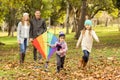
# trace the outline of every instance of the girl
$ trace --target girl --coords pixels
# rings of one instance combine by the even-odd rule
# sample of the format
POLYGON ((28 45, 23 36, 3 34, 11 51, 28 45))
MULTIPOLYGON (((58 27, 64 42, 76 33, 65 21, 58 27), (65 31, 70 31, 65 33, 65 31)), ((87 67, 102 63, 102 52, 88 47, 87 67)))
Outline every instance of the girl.
POLYGON ((60 32, 59 36, 59 40, 53 45, 47 44, 51 47, 56 47, 57 48, 56 52, 57 66, 57 73, 59 73, 61 68, 62 70, 64 67, 64 62, 66 53, 68 49, 67 44, 65 41, 65 34, 62 32, 60 32))
POLYGON ((91 20, 86 20, 84 24, 85 28, 81 31, 81 34, 77 42, 76 47, 77 49, 81 41, 82 52, 83 50, 84 55, 82 56, 81 65, 81 66, 85 67, 88 61, 90 52, 91 52, 92 47, 93 43, 93 37, 98 43, 99 41, 99 40, 94 30, 92 30, 92 24, 91 20))
POLYGON ((17 37, 18 43, 20 46, 20 64, 23 63, 24 63, 25 56, 26 50, 28 44, 29 36, 29 30, 30 26, 29 19, 29 14, 28 13, 24 13, 22 19, 18 24, 17 31, 17 37))

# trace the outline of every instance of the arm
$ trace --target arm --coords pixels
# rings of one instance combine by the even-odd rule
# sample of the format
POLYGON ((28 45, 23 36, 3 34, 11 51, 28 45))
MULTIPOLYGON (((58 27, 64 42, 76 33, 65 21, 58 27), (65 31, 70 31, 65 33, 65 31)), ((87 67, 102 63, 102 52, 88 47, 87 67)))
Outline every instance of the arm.
POLYGON ((52 47, 50 48, 55 48, 57 43, 53 44, 48 44, 48 46, 52 47))
POLYGON ((98 42, 99 42, 99 39, 95 32, 96 31, 92 31, 92 35, 94 39, 98 42))
POLYGON ((30 21, 30 29, 29 34, 30 38, 33 38, 33 28, 32 21, 30 21))
POLYGON ((77 42, 76 47, 77 48, 78 48, 83 36, 81 31, 81 34, 77 42))
POLYGON ((43 24, 44 32, 48 31, 47 30, 46 23, 44 19, 43 24))
POLYGON ((17 39, 18 43, 20 43, 20 39, 21 29, 21 22, 18 23, 17 32, 17 39))
POLYGON ((68 49, 66 41, 64 46, 65 46, 64 50, 63 48, 62 51, 59 52, 62 53, 67 52, 68 49))

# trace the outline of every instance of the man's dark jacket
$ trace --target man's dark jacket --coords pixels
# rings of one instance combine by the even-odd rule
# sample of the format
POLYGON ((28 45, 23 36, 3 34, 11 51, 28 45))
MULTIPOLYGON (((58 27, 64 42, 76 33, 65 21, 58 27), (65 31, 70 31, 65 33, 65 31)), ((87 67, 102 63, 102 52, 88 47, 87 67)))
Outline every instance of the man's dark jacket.
POLYGON ((35 18, 33 18, 30 22, 30 31, 29 35, 30 33, 30 38, 35 38, 39 36, 39 35, 43 33, 47 30, 45 20, 43 19, 38 19, 38 20, 35 18))

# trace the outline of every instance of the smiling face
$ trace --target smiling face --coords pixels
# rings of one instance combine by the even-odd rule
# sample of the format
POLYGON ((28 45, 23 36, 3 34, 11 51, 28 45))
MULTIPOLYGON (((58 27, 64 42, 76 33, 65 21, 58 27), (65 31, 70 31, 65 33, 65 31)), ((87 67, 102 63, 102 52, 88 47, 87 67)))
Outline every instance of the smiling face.
POLYGON ((40 11, 35 11, 35 15, 36 19, 40 19, 40 15, 41 15, 40 11))
POLYGON ((90 25, 86 25, 85 27, 88 31, 89 29, 90 31, 91 27, 90 25))
POLYGON ((65 40, 65 36, 61 36, 60 38, 59 36, 59 41, 62 42, 66 41, 65 40))
POLYGON ((25 15, 27 16, 22 17, 24 18, 24 21, 28 21, 29 20, 29 16, 25 15))

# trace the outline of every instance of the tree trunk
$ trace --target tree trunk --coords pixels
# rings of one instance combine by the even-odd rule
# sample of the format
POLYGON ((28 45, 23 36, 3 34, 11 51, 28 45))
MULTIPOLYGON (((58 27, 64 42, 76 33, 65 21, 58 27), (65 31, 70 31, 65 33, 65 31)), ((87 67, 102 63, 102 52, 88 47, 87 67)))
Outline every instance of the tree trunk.
POLYGON ((8 23, 8 36, 13 36, 14 34, 12 32, 12 27, 14 26, 15 22, 15 9, 11 8, 10 7, 9 16, 9 17, 7 21, 8 23))
POLYGON ((119 25, 120 21, 120 16, 118 19, 118 31, 120 31, 120 23, 119 25))
POLYGON ((108 18, 106 18, 105 25, 107 28, 108 24, 108 18))
POLYGON ((97 25, 101 24, 99 23, 99 19, 97 17, 97 25))
POLYGON ((118 31, 120 31, 120 9, 118 12, 118 31))
POLYGON ((12 27, 9 25, 8 28, 8 36, 12 35, 11 34, 12 27))
POLYGON ((76 19, 77 13, 76 14, 77 10, 76 8, 73 8, 74 12, 74 18, 73 25, 72 32, 76 32, 77 30, 77 17, 76 19))
POLYGON ((66 12, 67 10, 66 21, 66 34, 69 34, 69 2, 67 0, 67 8, 66 12))
POLYGON ((51 26, 51 17, 49 17, 49 29, 51 26))
POLYGON ((80 31, 84 28, 84 24, 86 12, 86 8, 87 8, 86 4, 87 0, 82 0, 82 2, 81 13, 79 21, 78 28, 76 32, 75 38, 77 38, 78 40, 80 33, 80 31))

